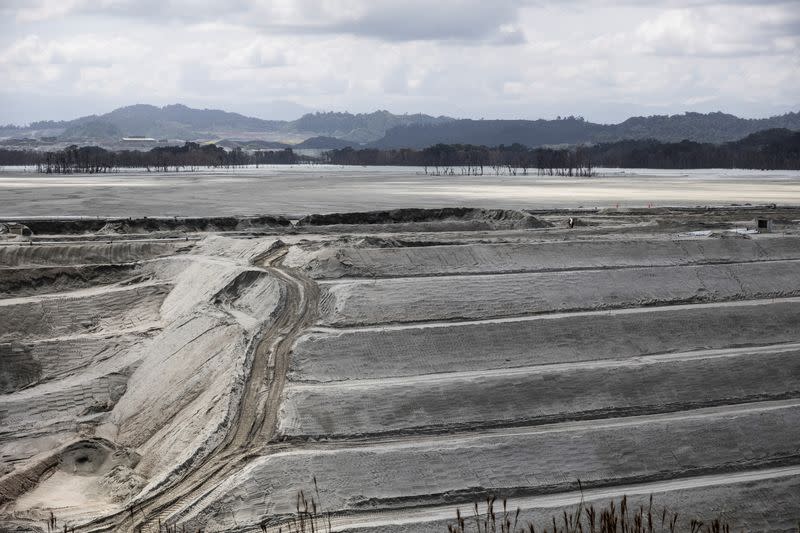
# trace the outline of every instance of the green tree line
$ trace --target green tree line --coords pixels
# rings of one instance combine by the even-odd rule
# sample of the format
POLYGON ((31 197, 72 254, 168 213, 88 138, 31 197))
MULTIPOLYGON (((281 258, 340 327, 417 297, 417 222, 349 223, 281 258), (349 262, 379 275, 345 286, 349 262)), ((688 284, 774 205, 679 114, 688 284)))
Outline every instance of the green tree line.
POLYGON ((189 170, 200 167, 231 168, 249 165, 272 164, 294 164, 305 160, 290 149, 271 151, 244 152, 240 149, 228 150, 212 144, 202 145, 190 141, 181 146, 157 147, 147 151, 124 150, 120 151, 111 151, 95 146, 80 147, 73 145, 63 150, 46 152, 25 150, 0 150, 0 165, 23 165, 36 166, 38 172, 63 174, 76 173, 105 173, 128 168, 138 168, 150 171, 173 171, 189 170))
POLYGON ((211 144, 205 145, 189 142, 182 146, 152 148, 148 151, 109 151, 102 148, 71 146, 61 151, 0 150, 0 165, 34 165, 41 173, 102 173, 127 168, 139 168, 156 171, 187 170, 199 167, 237 167, 245 165, 313 163, 368 166, 420 166, 428 175, 528 175, 591 176, 597 167, 684 169, 697 168, 737 168, 783 170, 800 170, 800 132, 783 129, 773 129, 756 133, 738 141, 719 144, 686 141, 667 143, 651 140, 630 140, 592 145, 529 148, 520 144, 504 145, 493 147, 459 144, 438 144, 422 149, 343 148, 327 151, 315 158, 299 155, 289 148, 283 150, 246 152, 238 148, 230 150, 211 144))
POLYGON ((325 162, 344 165, 412 165, 424 167, 428 174, 501 174, 576 175, 580 176, 591 175, 596 167, 685 169, 696 168, 737 168, 783 170, 800 170, 800 132, 783 129, 773 129, 756 133, 737 141, 719 144, 684 141, 671 143, 652 140, 628 140, 590 145, 555 148, 542 147, 530 148, 517 144, 492 147, 457 144, 438 144, 421 150, 405 149, 390 150, 346 148, 324 153, 325 162))

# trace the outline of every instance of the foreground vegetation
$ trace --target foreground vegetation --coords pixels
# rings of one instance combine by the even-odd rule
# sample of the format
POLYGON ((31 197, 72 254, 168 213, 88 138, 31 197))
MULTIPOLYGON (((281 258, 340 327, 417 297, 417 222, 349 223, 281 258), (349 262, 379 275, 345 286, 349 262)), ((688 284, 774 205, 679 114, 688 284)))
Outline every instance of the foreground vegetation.
MULTIPOLYGON (((487 498, 482 504, 475 502, 468 516, 457 509, 453 520, 445 525, 447 533, 682 533, 730 533, 739 529, 717 517, 708 520, 682 516, 679 512, 665 507, 657 508, 651 495, 647 506, 631 506, 626 495, 618 500, 612 499, 604 506, 587 505, 581 500, 570 513, 565 510, 559 515, 552 515, 547 523, 538 527, 533 523, 520 521, 521 509, 511 510, 505 498, 500 502, 493 496, 487 498)), ((279 526, 272 527, 265 518, 258 526, 263 533, 330 533, 334 531, 333 514, 323 509, 316 481, 314 480, 314 496, 308 496, 301 490, 296 496, 295 513, 279 526)), ((158 533, 203 533, 204 529, 188 529, 184 526, 162 524, 159 519, 157 526, 158 533)), ((48 533, 58 533, 62 526, 64 533, 75 532, 74 528, 58 522, 52 511, 46 525, 48 533)), ((409 515, 413 515, 414 509, 408 509, 409 515)))
MULTIPOLYGON (((585 506, 583 502, 579 503, 571 513, 564 511, 560 517, 552 516, 551 523, 538 530, 543 533, 634 533, 675 533, 679 531, 687 531, 691 533, 730 533, 730 526, 716 518, 707 523, 696 519, 691 519, 680 529, 678 522, 678 513, 671 512, 663 507, 659 513, 653 506, 653 498, 651 494, 648 507, 629 508, 627 496, 623 496, 619 503, 612 499, 605 507, 597 508, 593 505, 585 506)), ((519 521, 520 509, 510 513, 505 498, 502 502, 502 511, 495 509, 496 500, 492 496, 486 500, 486 509, 484 513, 480 513, 478 503, 474 505, 472 517, 463 517, 458 509, 455 524, 448 524, 448 533, 466 533, 473 531, 480 533, 535 533, 537 530, 534 524, 529 522, 522 526, 519 521)))
MULTIPOLYGON (((611 499, 604 507, 596 507, 592 504, 587 505, 582 501, 570 512, 562 511, 561 515, 553 515, 548 523, 538 528, 531 522, 520 521, 521 509, 510 510, 506 498, 499 502, 494 496, 488 497, 483 505, 475 503, 469 515, 464 515, 457 508, 455 519, 446 525, 447 533, 560 533, 729 533, 736 529, 718 517, 708 520, 682 516, 674 510, 665 507, 657 508, 651 495, 647 506, 641 505, 637 507, 629 505, 627 495, 618 500, 611 499)), ((314 484, 314 496, 308 498, 302 490, 296 497, 296 508, 294 516, 274 531, 278 533, 329 533, 333 531, 331 513, 322 509, 316 478, 314 484)), ((261 531, 265 533, 272 531, 264 520, 260 525, 261 531)), ((407 512, 413 514, 413 509, 407 512)))

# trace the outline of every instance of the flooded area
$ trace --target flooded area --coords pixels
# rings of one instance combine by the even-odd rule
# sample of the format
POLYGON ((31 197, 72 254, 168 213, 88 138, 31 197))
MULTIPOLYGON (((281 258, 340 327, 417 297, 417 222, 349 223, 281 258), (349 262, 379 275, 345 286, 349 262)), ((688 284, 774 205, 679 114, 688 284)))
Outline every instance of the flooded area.
POLYGON ((310 213, 339 212, 394 208, 455 206, 516 208, 520 209, 723 205, 738 204, 800 204, 800 171, 706 170, 674 170, 600 169, 595 177, 585 178, 526 175, 500 175, 466 176, 457 174, 444 176, 426 175, 420 167, 346 167, 322 165, 299 165, 217 169, 163 173, 135 171, 96 175, 45 175, 23 168, 0 168, 0 217, 35 216, 196 216, 244 215, 264 213, 294 216, 310 213))

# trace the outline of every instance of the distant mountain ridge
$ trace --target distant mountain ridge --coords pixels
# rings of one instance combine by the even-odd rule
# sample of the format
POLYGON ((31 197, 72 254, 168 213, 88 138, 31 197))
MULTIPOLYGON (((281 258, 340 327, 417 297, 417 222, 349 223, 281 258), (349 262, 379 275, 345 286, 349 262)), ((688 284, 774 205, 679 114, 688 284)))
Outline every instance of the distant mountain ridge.
POLYGON ((249 147, 262 146, 267 150, 292 145, 302 148, 331 149, 352 145, 379 148, 423 148, 441 143, 494 146, 518 143, 530 147, 552 145, 609 142, 628 139, 652 139, 664 142, 687 140, 716 143, 734 141, 763 130, 778 128, 800 131, 800 111, 762 119, 746 119, 723 113, 693 113, 630 118, 618 124, 597 124, 575 117, 553 120, 477 120, 415 114, 396 115, 384 110, 357 114, 334 112, 309 113, 293 121, 266 120, 220 110, 191 108, 180 104, 158 107, 142 103, 117 109, 102 115, 91 115, 68 121, 40 121, 25 127, 0 127, 0 136, 44 138, 79 144, 119 142, 124 137, 138 136, 174 140, 224 140, 230 144, 249 147))
POLYGON ((423 114, 403 115, 396 115, 384 110, 380 110, 369 114, 355 114, 331 112, 307 114, 295 121, 291 122, 291 128, 295 131, 316 132, 318 137, 334 137, 341 140, 359 143, 366 143, 383 137, 387 131, 395 127, 412 126, 433 126, 446 124, 456 119, 443 116, 435 117, 423 114), (378 132, 382 132, 378 138, 373 135, 378 132))
POLYGON ((42 132, 46 135, 56 135, 64 140, 115 140, 123 136, 141 136, 159 139, 177 139, 190 140, 240 136, 261 137, 265 140, 276 140, 284 136, 292 138, 331 137, 356 143, 364 143, 381 139, 389 128, 418 124, 437 125, 454 119, 447 117, 433 117, 421 114, 407 115, 396 115, 383 110, 364 114, 336 113, 309 113, 294 121, 264 120, 226 111, 206 109, 193 109, 181 104, 176 104, 160 107, 143 104, 137 104, 116 109, 103 115, 91 115, 68 121, 42 121, 33 123, 28 127, 13 131, 14 135, 30 132, 42 132))
POLYGON ((719 112, 705 114, 689 112, 681 115, 641 117, 634 117, 618 124, 597 124, 573 117, 556 120, 482 120, 461 119, 438 125, 412 125, 397 127, 389 130, 384 138, 370 144, 377 148, 422 148, 440 143, 494 146, 518 143, 530 147, 549 145, 609 142, 630 139, 652 139, 664 142, 675 142, 685 140, 716 143, 738 140, 762 130, 783 128, 796 131, 800 129, 800 111, 762 119, 745 119, 719 112))

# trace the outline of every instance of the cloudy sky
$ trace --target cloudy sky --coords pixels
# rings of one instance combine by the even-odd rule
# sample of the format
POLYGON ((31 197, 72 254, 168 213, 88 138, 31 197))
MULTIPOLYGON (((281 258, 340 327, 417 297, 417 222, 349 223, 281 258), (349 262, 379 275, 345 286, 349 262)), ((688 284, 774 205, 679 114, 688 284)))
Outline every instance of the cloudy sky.
POLYGON ((263 118, 293 119, 308 110, 420 112, 479 118, 535 118, 574 114, 596 121, 615 122, 632 115, 721 110, 743 116, 766 116, 800 109, 800 1, 615 0, 512 1, 508 0, 196 0, 0 0, 0 123, 72 118, 135 103, 165 104, 176 103, 235 111, 263 118))

